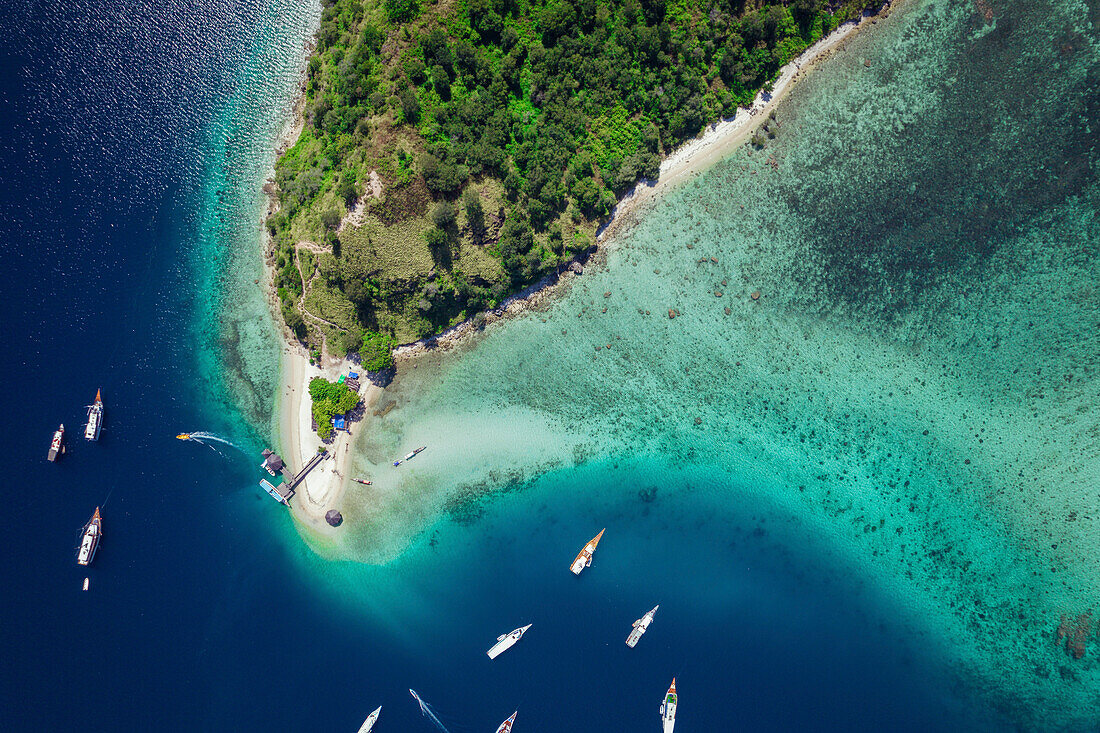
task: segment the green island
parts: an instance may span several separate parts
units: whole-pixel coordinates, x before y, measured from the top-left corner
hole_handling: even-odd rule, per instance
[[[879,3],[864,0],[383,0],[325,0],[317,46],[309,61],[300,137],[277,161],[275,187],[279,209],[267,218],[275,286],[284,319],[295,335],[313,349],[363,353],[366,370],[391,367],[393,345],[427,337],[490,308],[589,250],[617,200],[641,178],[656,179],[661,158],[707,125],[749,104],[787,62],[844,21]]]

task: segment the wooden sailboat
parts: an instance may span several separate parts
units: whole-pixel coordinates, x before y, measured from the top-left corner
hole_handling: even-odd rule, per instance
[[[104,408],[100,390],[98,388],[94,404],[88,407],[88,419],[84,436],[87,440],[98,441],[102,427],[102,420]]]
[[[588,542],[576,557],[571,566],[571,572],[575,575],[579,575],[582,570],[590,566],[593,554],[606,529],[603,529],[592,539]]]
[[[676,680],[673,678],[672,682],[660,707],[660,711],[663,729],[663,733],[673,733],[675,724],[677,704]]]
[[[102,521],[100,513],[100,507],[96,507],[94,514],[82,531],[81,544],[78,553],[78,564],[82,566],[86,566],[90,564],[93,559],[100,540],[102,536]]]

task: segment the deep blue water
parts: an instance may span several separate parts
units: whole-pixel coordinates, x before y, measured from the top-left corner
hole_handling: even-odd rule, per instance
[[[204,345],[218,341],[198,287],[209,283],[197,209],[213,165],[204,147],[209,126],[237,91],[233,76],[271,25],[259,0],[236,4],[136,5],[105,14],[89,3],[58,7],[27,3],[1,11],[12,36],[0,50],[0,233],[6,296],[0,301],[7,476],[0,606],[0,726],[5,730],[353,730],[376,704],[385,705],[378,731],[431,731],[406,692],[412,686],[437,708],[451,732],[489,730],[518,707],[517,731],[657,731],[657,706],[671,676],[679,675],[681,730],[952,730],[962,727],[946,651],[898,599],[879,596],[839,554],[806,540],[808,528],[700,495],[685,505],[704,511],[693,525],[663,519],[668,503],[586,504],[585,491],[628,496],[646,467],[593,466],[557,474],[486,505],[478,518],[442,526],[384,569],[325,562],[304,549],[284,511],[256,490],[258,438],[229,407]],[[104,504],[105,537],[84,594],[74,556],[77,530],[98,504]],[[251,453],[215,452],[173,440],[175,433],[196,428],[234,434]],[[103,439],[93,446],[78,439],[84,410],[99,387],[108,407]],[[610,527],[593,568],[577,580],[564,569],[582,543],[602,526]],[[483,653],[496,635],[529,621],[536,625],[521,645],[491,665]],[[656,603],[662,607],[651,630],[633,653],[622,644],[632,620]],[[50,434],[60,420],[69,428],[70,453],[56,466],[44,461]]]

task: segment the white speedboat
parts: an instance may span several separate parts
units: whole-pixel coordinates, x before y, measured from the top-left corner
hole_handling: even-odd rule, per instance
[[[638,641],[646,631],[651,623],[659,606],[659,604],[645,614],[641,619],[636,620],[633,624],[633,628],[626,641],[627,646],[634,648]]]
[[[518,711],[516,711],[506,720],[498,727],[496,733],[510,733]]]
[[[606,529],[602,529],[594,538],[587,543],[574,560],[571,566],[571,572],[575,575],[579,575],[583,569],[591,566],[592,558],[594,552]]]
[[[531,624],[518,628],[507,634],[499,636],[496,644],[486,654],[493,660],[502,653],[512,647],[526,632],[533,624]]]
[[[675,678],[673,678],[672,682],[660,707],[660,711],[663,728],[663,733],[673,733],[675,722],[677,703],[677,696]]]
[[[357,733],[369,733],[372,729],[377,721],[382,708],[380,705],[368,716]]]

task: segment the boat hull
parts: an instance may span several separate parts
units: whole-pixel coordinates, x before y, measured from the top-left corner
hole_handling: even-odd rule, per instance
[[[47,457],[50,462],[56,461],[64,452],[63,444],[64,432],[63,423],[53,435]]]
[[[588,542],[575,559],[570,568],[571,572],[575,575],[579,575],[584,569],[591,566],[593,554],[597,548],[598,544],[606,529],[602,529],[598,535]]]
[[[508,733],[512,730],[512,726],[519,711],[515,712],[506,720],[498,727],[496,733]]]
[[[659,606],[646,613],[642,618],[635,621],[632,630],[626,640],[627,646],[634,648],[651,623]]]
[[[89,566],[93,560],[102,536],[102,522],[98,506],[92,517],[82,532],[80,548],[78,549],[77,560],[79,566]]]
[[[511,632],[502,638],[498,639],[497,643],[487,651],[488,658],[493,659],[509,649],[517,643],[531,625],[529,625],[522,627]]]
[[[88,421],[86,425],[84,436],[88,441],[98,441],[102,427],[103,411],[104,409],[101,397],[101,391],[97,391],[96,398],[92,406],[88,407]]]
[[[660,706],[660,711],[663,729],[663,733],[673,733],[675,722],[678,699],[674,678],[666,695]]]
[[[370,714],[359,729],[358,733],[369,733],[373,728],[378,719],[382,708],[380,706]]]

